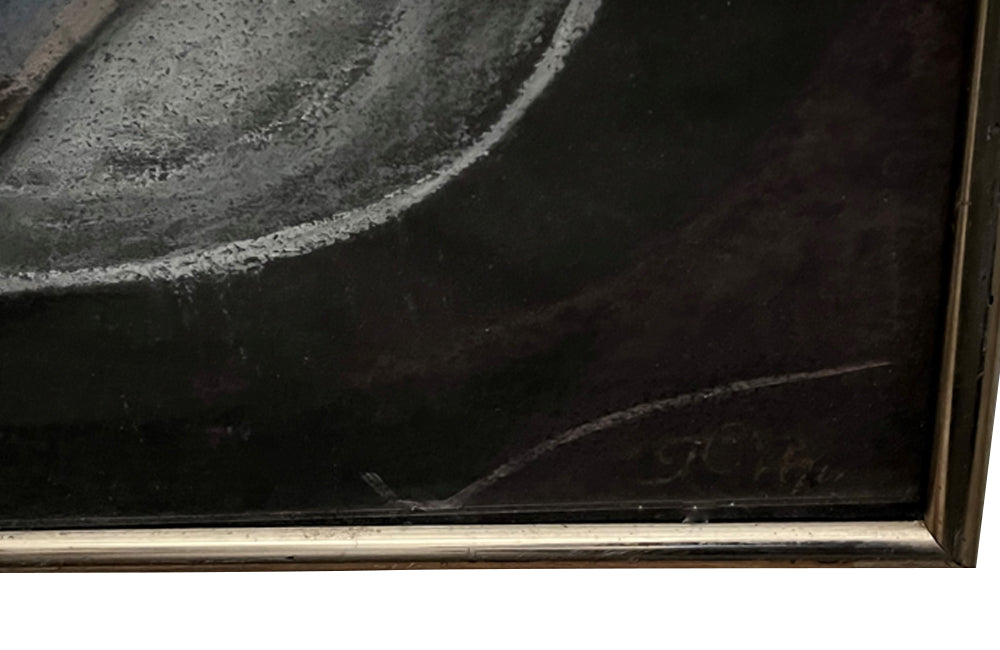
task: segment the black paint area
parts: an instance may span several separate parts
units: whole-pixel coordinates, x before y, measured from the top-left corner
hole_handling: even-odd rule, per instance
[[[322,251],[224,279],[0,298],[0,517],[6,526],[369,521],[682,520],[910,518],[921,512],[929,459],[944,273],[970,14],[967,2],[897,0],[882,2],[608,2],[555,83],[496,151],[403,218]],[[677,396],[706,394],[618,422],[565,444],[549,444],[577,427]],[[447,499],[513,462],[517,469],[457,502]],[[860,365],[868,368],[805,380],[801,374]],[[739,382],[774,378],[767,387],[745,390]]]

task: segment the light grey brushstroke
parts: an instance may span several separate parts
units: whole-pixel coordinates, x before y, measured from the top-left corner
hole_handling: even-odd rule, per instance
[[[386,484],[379,474],[372,472],[363,472],[361,475],[362,480],[381,498],[388,502],[398,502],[400,499],[396,492]]]
[[[331,245],[396,217],[408,208],[428,197],[489,152],[521,118],[563,67],[571,48],[590,29],[602,0],[569,0],[549,45],[516,95],[489,129],[453,159],[409,186],[390,193],[374,203],[327,218],[284,228],[268,235],[240,240],[193,252],[169,254],[150,260],[117,264],[105,267],[68,270],[31,271],[0,275],[0,293],[14,293],[47,288],[63,288],[104,285],[129,281],[174,280],[193,276],[216,275],[253,270],[272,260],[300,255]]]
[[[423,504],[424,510],[443,510],[460,508],[472,497],[507,477],[519,472],[536,461],[557,449],[592,435],[611,430],[649,417],[653,415],[698,403],[762,389],[835,377],[891,366],[889,361],[872,361],[866,363],[737,381],[713,387],[641,404],[603,416],[595,420],[572,428],[546,440],[507,461],[482,478],[478,479],[447,499]]]

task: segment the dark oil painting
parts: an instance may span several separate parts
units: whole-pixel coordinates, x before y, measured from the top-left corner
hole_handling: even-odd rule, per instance
[[[9,529],[176,525],[834,520],[919,517],[925,501],[956,180],[968,75],[973,3],[960,0],[215,0],[0,0],[0,525]]]

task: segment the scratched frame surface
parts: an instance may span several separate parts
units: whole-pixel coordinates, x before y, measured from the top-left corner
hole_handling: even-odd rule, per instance
[[[317,510],[286,510],[275,517],[237,511],[202,516],[189,514],[127,515],[49,518],[43,528],[203,524],[304,523],[372,523],[363,528],[255,528],[145,531],[141,530],[13,533],[0,545],[9,563],[61,566],[207,566],[307,564],[329,566],[361,562],[384,566],[442,562],[543,562],[643,561],[656,563],[737,561],[742,562],[973,564],[995,385],[995,315],[989,296],[994,277],[996,209],[975,199],[988,196],[998,159],[991,127],[997,104],[991,77],[982,73],[997,57],[988,35],[998,24],[993,3],[981,2],[976,28],[962,34],[970,45],[963,78],[952,100],[969,113],[966,143],[953,147],[964,154],[947,192],[958,196],[955,226],[956,237],[946,318],[922,332],[942,358],[942,378],[929,381],[928,407],[908,415],[928,418],[920,427],[927,432],[937,414],[932,476],[895,494],[823,493],[824,475],[813,458],[796,456],[795,438],[774,453],[726,409],[743,416],[756,407],[748,400],[776,388],[830,385],[816,392],[833,401],[846,394],[883,389],[891,380],[851,382],[867,373],[892,372],[910,387],[936,363],[907,352],[916,368],[907,373],[891,355],[818,364],[808,370],[739,376],[690,390],[654,391],[654,398],[617,409],[596,409],[596,417],[512,447],[465,481],[403,493],[387,471],[357,470],[359,491],[377,503],[349,514]],[[489,525],[509,520],[517,495],[531,494],[531,483],[503,491],[500,486],[520,473],[530,474],[541,459],[568,451],[578,443],[602,438],[604,433],[650,423],[636,432],[642,438],[667,427],[654,421],[663,414],[689,408],[706,410],[706,421],[686,415],[684,427],[722,432],[717,438],[672,434],[667,446],[653,449],[663,466],[644,479],[659,492],[699,464],[704,477],[692,481],[693,493],[658,502],[646,494],[580,501],[570,486],[556,485],[543,500],[518,505],[519,527]],[[741,465],[726,454],[740,437],[752,439],[757,457],[785,465],[757,466],[752,474],[774,474],[774,484],[756,486],[757,493],[793,488],[777,499],[755,499],[753,489],[740,494],[718,469]],[[874,422],[907,421],[892,410],[879,415],[877,401],[838,403],[829,417],[850,432],[849,411],[877,411],[873,419],[853,424],[864,431]],[[883,443],[891,454],[911,454],[912,470],[926,477],[931,463],[930,432],[924,449],[906,449],[907,437]],[[786,419],[790,403],[807,404],[815,416],[818,401],[804,389],[768,405]],[[613,448],[596,444],[583,455],[609,457],[619,464],[604,478],[623,472],[642,476],[644,468],[613,458]],[[570,453],[555,464],[586,469],[586,461]],[[463,525],[422,525],[408,530],[376,525],[397,522]],[[189,286],[193,303],[215,290]],[[830,520],[827,524],[767,523],[782,520]],[[568,528],[525,523],[553,521],[578,523]],[[224,446],[233,433],[212,424]],[[477,494],[499,494],[495,502],[477,503]],[[704,496],[706,489],[722,485],[725,496]],[[26,528],[27,519],[11,520],[7,528]],[[772,147],[790,146],[778,136]],[[736,524],[698,523],[728,519]],[[877,475],[893,482],[892,471]],[[806,496],[794,492],[806,485]]]

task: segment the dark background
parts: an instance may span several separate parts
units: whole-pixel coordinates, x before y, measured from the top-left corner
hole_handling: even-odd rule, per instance
[[[941,311],[972,4],[955,0],[655,2],[611,0],[547,93],[495,152],[403,218],[317,253],[272,263],[257,273],[218,279],[0,297],[0,521],[10,527],[260,522],[597,520],[918,517],[929,467]],[[405,501],[442,500],[524,450],[575,426],[640,403],[737,381],[870,362],[889,362],[879,369],[760,390],[667,411],[566,445],[475,495],[461,509],[429,511],[387,500],[361,478],[374,472]]]

